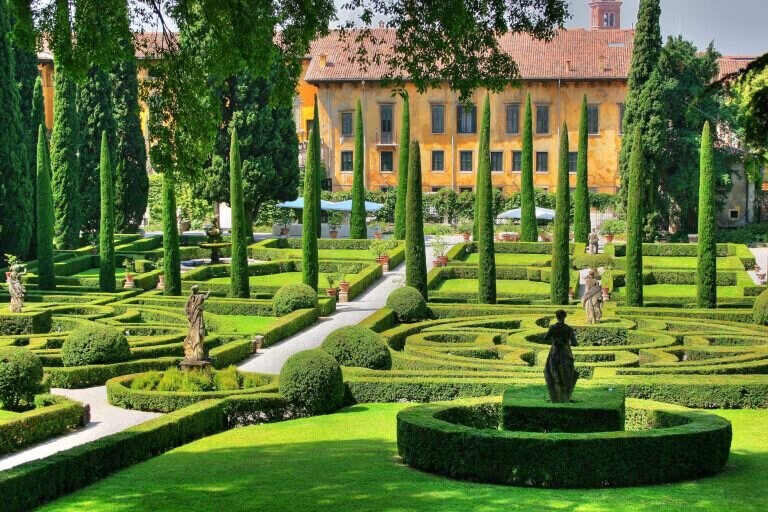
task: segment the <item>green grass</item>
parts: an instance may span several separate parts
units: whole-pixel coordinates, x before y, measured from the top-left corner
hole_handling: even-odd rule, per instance
[[[549,294],[550,290],[550,284],[545,282],[537,282],[525,280],[496,280],[497,294],[515,295],[528,294]],[[466,293],[476,293],[478,289],[478,281],[475,279],[449,279],[442,282],[438,290],[441,292]]]
[[[0,409],[0,423],[6,422],[11,420],[19,416],[21,414],[16,412]]]
[[[656,256],[643,256],[643,267],[645,271],[656,269],[673,269],[696,270],[697,266],[697,258],[693,257],[678,257]],[[724,271],[729,271],[744,270],[744,266],[739,258],[734,256],[717,258],[717,270]],[[617,258],[617,261],[624,261],[626,258],[621,258]]]
[[[87,270],[86,270],[73,275],[75,277],[99,277],[100,273],[100,268],[92,268]],[[125,269],[121,267],[115,269],[115,277],[125,277]],[[133,273],[136,274],[136,272]]]
[[[551,261],[551,255],[547,254],[524,254],[502,253],[495,253],[495,260],[497,265],[522,266],[542,266]],[[476,264],[479,262],[479,257],[478,253],[472,253],[467,256],[466,262]]]
[[[198,441],[122,471],[83,490],[42,508],[46,511],[92,512],[221,510],[226,511],[265,510],[271,511],[394,512],[417,511],[463,512],[556,511],[601,512],[663,512],[764,511],[768,493],[764,475],[768,474],[768,437],[764,435],[768,419],[767,410],[739,410],[715,411],[733,422],[734,438],[730,459],[725,472],[714,477],[675,484],[648,487],[584,490],[533,489],[480,484],[451,480],[415,470],[400,464],[397,458],[395,414],[409,404],[368,404],[346,409],[340,413],[280,423],[235,429]]]
[[[318,258],[322,260],[364,260],[372,263],[376,260],[374,254],[365,249],[320,249]],[[281,258],[296,258],[300,259],[302,255],[301,249],[269,249],[272,251],[279,252]]]
[[[653,285],[643,285],[643,293],[644,297],[696,297],[697,291],[696,285],[653,284]],[[717,297],[743,297],[743,289],[738,286],[717,286]],[[618,289],[619,294],[623,296],[626,288],[622,287]]]
[[[244,315],[217,315],[206,313],[216,321],[217,332],[246,334],[250,335],[257,334],[263,334],[267,329],[271,325],[279,319],[276,317],[268,317]]]
[[[283,272],[281,273],[271,274],[249,277],[249,282],[251,286],[282,286],[287,284],[302,283],[302,272]],[[328,288],[327,273],[319,273],[319,289]],[[221,284],[226,284],[230,283],[230,277],[219,277],[217,278],[212,278],[207,282]]]

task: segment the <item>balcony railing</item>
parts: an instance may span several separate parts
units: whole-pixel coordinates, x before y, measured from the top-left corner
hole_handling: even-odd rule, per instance
[[[376,140],[376,144],[380,146],[392,146],[396,145],[395,141],[394,132],[377,132]]]

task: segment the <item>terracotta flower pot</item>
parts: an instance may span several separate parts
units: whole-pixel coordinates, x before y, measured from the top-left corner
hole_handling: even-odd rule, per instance
[[[290,228],[286,227],[282,227],[280,231],[280,235],[283,236],[288,235],[290,231]]]
[[[382,233],[380,231],[376,231],[374,234],[374,238],[377,239],[382,239]]]
[[[511,240],[514,242],[518,242],[520,239],[520,237],[518,233],[512,233],[511,236]]]
[[[327,296],[336,298],[338,290],[335,288],[329,288],[327,289],[326,290]]]
[[[446,266],[448,261],[448,258],[445,256],[439,256],[437,259],[441,267],[442,266]]]
[[[609,299],[610,297],[609,292],[609,288],[605,287],[603,287],[602,290],[602,297],[604,301],[610,300]]]
[[[606,234],[605,237],[606,242],[608,243],[612,243],[614,239],[614,235],[612,234]]]
[[[466,243],[467,242],[470,240],[470,233],[468,232],[464,232],[462,233],[463,237],[463,239]]]
[[[330,238],[335,239],[336,239],[338,235],[338,231],[336,230],[330,230],[329,233]]]
[[[508,242],[512,241],[512,237],[511,233],[504,233],[502,236],[503,241]]]
[[[126,273],[125,278],[124,288],[129,289],[135,288],[136,287],[133,276],[129,273]]]
[[[343,281],[339,283],[339,287],[342,292],[348,292],[350,285],[350,283],[345,281]]]

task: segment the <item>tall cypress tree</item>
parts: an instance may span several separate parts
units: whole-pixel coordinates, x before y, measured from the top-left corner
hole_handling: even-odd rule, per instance
[[[577,163],[577,182],[575,191],[574,206],[574,241],[578,243],[587,243],[591,229],[588,178],[588,137],[587,100],[586,95],[584,95],[582,104],[579,131],[579,139]]]
[[[181,295],[181,279],[180,266],[181,262],[179,246],[179,234],[176,214],[175,177],[172,170],[168,169],[162,173],[163,179],[162,185],[163,203],[163,265],[165,281],[164,295],[175,296]]]
[[[538,234],[536,217],[535,212],[535,196],[533,178],[533,138],[532,115],[531,97],[529,92],[527,98],[523,125],[522,148],[521,197],[521,241],[526,242],[534,242],[538,241]]]
[[[250,297],[246,240],[248,236],[244,203],[242,173],[237,129],[233,126],[231,137],[230,160],[230,190],[231,196],[230,201],[232,216],[232,249],[230,274],[231,280],[230,293],[232,297],[245,298]]]
[[[569,147],[568,128],[564,122],[561,129],[560,140],[558,178],[558,183],[556,193],[556,206],[551,276],[550,281],[551,304],[556,305],[563,305],[568,304],[568,296],[570,265],[569,258],[569,217],[570,213],[569,168],[568,161]]]
[[[108,74],[100,69],[94,67],[89,70],[87,76],[78,89],[77,102],[77,110],[80,123],[79,180],[79,192],[81,223],[81,230],[94,233],[99,227],[100,211],[100,158],[103,135],[105,132],[108,138],[107,143],[111,162],[114,151],[114,136],[116,129],[111,100],[112,89]],[[132,197],[137,197],[137,193],[133,192]]]
[[[113,170],[110,156],[111,152],[106,131],[103,131],[101,139],[100,170],[100,193],[101,199],[99,233],[100,257],[100,292],[114,292],[116,287],[115,280],[114,222],[114,189]]]
[[[58,40],[57,53],[54,57],[54,71],[56,78],[54,85],[54,121],[51,139],[51,166],[55,214],[55,234],[54,243],[58,249],[76,249],[79,245],[80,222],[79,177],[79,164],[77,154],[79,147],[78,117],[76,107],[76,85],[70,71],[65,64],[71,60],[71,32],[67,0],[56,0],[56,17],[55,36]]]
[[[478,147],[478,188],[476,192],[476,203],[475,207],[478,231],[477,246],[479,255],[478,272],[478,299],[481,304],[496,304],[496,275],[494,241],[493,188],[492,184],[490,154],[490,103],[489,96],[486,96],[483,108],[483,115]]]
[[[27,256],[32,232],[32,183],[28,172],[26,139],[24,135],[19,102],[19,90],[13,79],[15,72],[14,58],[10,38],[9,10],[7,2],[0,1],[0,254],[6,253],[21,257]]]
[[[364,174],[364,160],[363,123],[361,102],[358,98],[356,105],[355,118],[355,137],[353,159],[354,157],[353,167],[354,173],[353,177],[352,200],[352,207],[350,217],[350,238],[355,239],[367,239]]]
[[[426,257],[423,226],[422,190],[420,148],[418,141],[412,141],[409,151],[409,159],[406,204],[406,285],[415,288],[420,291],[424,298],[428,299]]]
[[[37,174],[36,187],[37,236],[38,288],[42,290],[50,290],[55,289],[55,280],[53,250],[54,219],[51,183],[50,163],[48,149],[48,142],[44,125],[41,123],[38,127],[38,139],[36,159]]]
[[[643,259],[642,250],[643,222],[644,209],[643,204],[644,170],[645,162],[642,145],[641,131],[638,127],[633,135],[633,145],[631,153],[629,183],[627,203],[627,233],[626,256],[626,275],[625,280],[626,302],[628,306],[639,307],[643,305]]]
[[[406,201],[408,181],[409,163],[410,129],[409,98],[406,92],[402,91],[402,97],[403,103],[399,145],[398,174],[398,185],[395,212],[395,229],[394,234],[396,239],[401,240],[405,239],[407,218],[406,209]]]
[[[699,187],[698,232],[697,287],[697,302],[699,308],[715,308],[717,302],[716,237],[715,179],[713,161],[713,155],[714,151],[710,125],[708,120],[703,127],[701,143]]]
[[[302,226],[302,282],[317,291],[318,285],[318,240],[319,234],[318,225],[319,209],[317,205],[317,199],[320,194],[318,174],[320,173],[320,138],[319,134],[317,98],[315,96],[314,115],[314,120],[310,131],[306,157],[306,164],[304,180],[304,204]]]

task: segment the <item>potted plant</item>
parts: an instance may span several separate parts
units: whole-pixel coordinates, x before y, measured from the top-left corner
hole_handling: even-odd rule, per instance
[[[328,283],[328,287],[326,290],[327,296],[336,298],[338,290],[336,286],[340,282],[342,277],[339,272],[332,272],[327,274],[326,278]]]
[[[381,224],[377,223],[373,225],[374,231],[373,235],[375,239],[380,240],[382,239],[382,228]]]
[[[470,241],[471,234],[473,227],[471,224],[467,223],[463,223],[459,225],[459,230],[462,234],[464,242],[466,242]]]
[[[389,240],[375,239],[370,243],[369,249],[374,255],[376,259],[376,262],[382,265],[385,272],[389,270],[389,256],[386,252],[395,247],[397,243]]]
[[[343,213],[339,211],[333,211],[328,214],[329,234],[330,238],[335,239],[338,237],[338,229],[343,221]]]
[[[431,245],[435,258],[433,262],[434,266],[446,266],[448,260],[446,254],[448,247],[448,243],[444,236],[436,236],[432,241]]]
[[[280,234],[281,236],[285,236],[290,233],[291,213],[289,209],[284,208],[280,208],[277,218],[278,223],[281,225]]]
[[[348,293],[350,284],[349,282],[345,280],[345,274],[338,272],[337,276],[339,287],[341,292],[346,293],[344,294]]]
[[[612,243],[615,235],[622,232],[626,230],[626,226],[623,220],[617,219],[610,219],[605,221],[602,225],[600,229],[601,234],[603,234],[607,243]]]
[[[127,271],[125,275],[125,277],[124,288],[129,289],[133,289],[136,287],[133,276],[130,272],[131,271]]]

